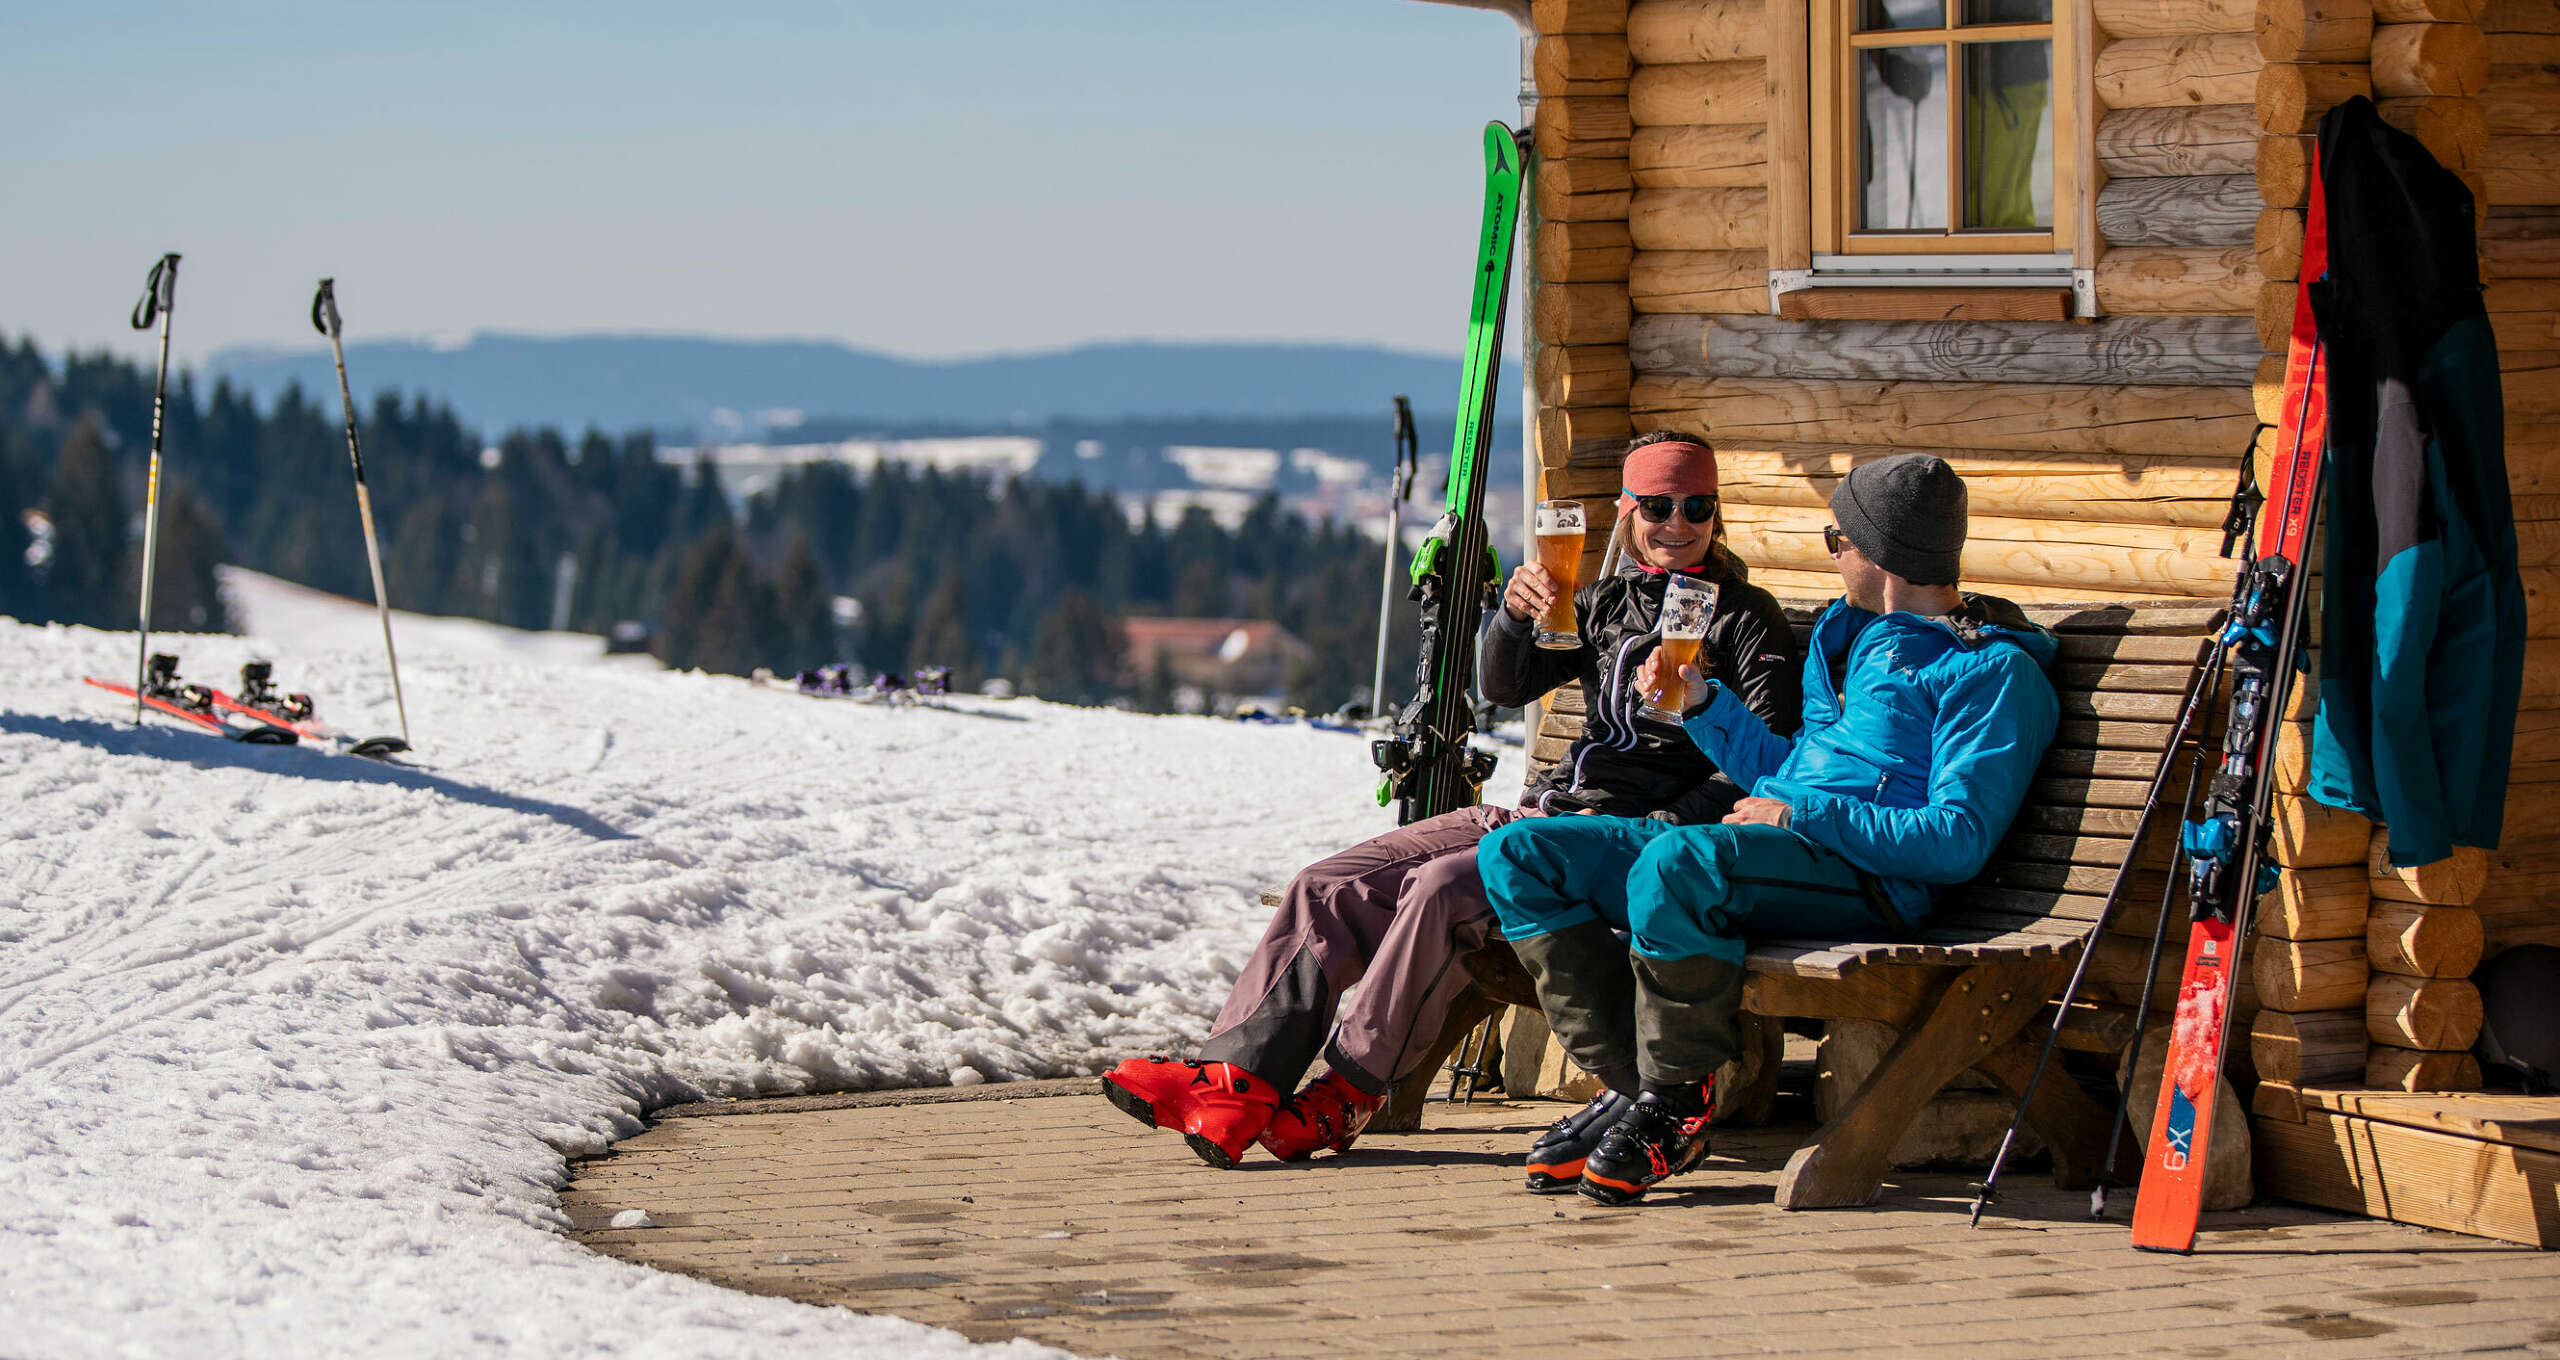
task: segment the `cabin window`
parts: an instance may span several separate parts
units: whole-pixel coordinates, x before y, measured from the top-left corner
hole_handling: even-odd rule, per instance
[[[2010,287],[2072,284],[2076,233],[2084,216],[2078,170],[2083,91],[2074,0],[1813,0],[1808,90],[1812,265],[1804,284],[1869,281]]]

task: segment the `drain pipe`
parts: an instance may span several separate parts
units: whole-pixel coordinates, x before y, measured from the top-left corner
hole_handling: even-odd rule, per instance
[[[1518,256],[1514,266],[1514,276],[1522,280],[1522,325],[1519,329],[1521,353],[1522,466],[1521,483],[1523,498],[1520,542],[1524,561],[1534,538],[1539,485],[1539,407],[1536,376],[1540,345],[1535,329],[1533,303],[1540,285],[1535,245],[1541,224],[1536,201],[1534,149],[1523,161],[1530,166],[1529,187],[1520,206],[1521,230],[1516,233]],[[1538,36],[1530,0],[1429,0],[1429,2],[1501,13],[1513,19],[1520,32],[1519,85],[1519,130],[1533,142],[1540,99],[1535,79],[1534,57]],[[1523,712],[1529,746],[1533,751],[1547,705],[1539,698]]]

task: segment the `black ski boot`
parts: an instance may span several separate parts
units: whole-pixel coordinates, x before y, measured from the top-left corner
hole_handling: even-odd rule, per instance
[[[1533,1145],[1527,1157],[1527,1190],[1539,1194],[1571,1193],[1582,1181],[1587,1160],[1607,1132],[1623,1118],[1635,1102],[1618,1091],[1605,1089],[1596,1098],[1577,1111],[1557,1121]]]
[[[1603,1205],[1617,1206],[1635,1203],[1653,1184],[1693,1168],[1709,1155],[1709,1143],[1705,1134],[1713,1104],[1713,1078],[1697,1085],[1669,1091],[1645,1090],[1622,1120],[1610,1127],[1586,1162],[1579,1188],[1581,1195]]]

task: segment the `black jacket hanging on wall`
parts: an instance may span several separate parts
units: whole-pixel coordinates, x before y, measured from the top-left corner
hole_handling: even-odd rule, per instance
[[[2383,123],[2370,100],[2357,98],[2329,112],[2319,128],[2319,158],[2328,211],[2329,273],[2311,292],[2328,366],[2329,456],[2324,597],[2311,794],[2324,803],[2355,810],[2388,826],[2390,859],[2401,866],[2436,861],[2457,845],[2495,847],[2500,835],[2526,633],[2515,528],[2503,453],[2503,403],[2495,344],[2479,290],[2474,206],[2467,188],[2412,138]]]

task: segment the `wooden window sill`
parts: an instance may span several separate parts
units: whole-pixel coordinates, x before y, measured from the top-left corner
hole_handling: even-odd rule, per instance
[[[2066,287],[1983,288],[1867,286],[1804,287],[1778,295],[1778,314],[1781,318],[1815,320],[1926,320],[2059,321],[2072,319],[2072,291]]]

